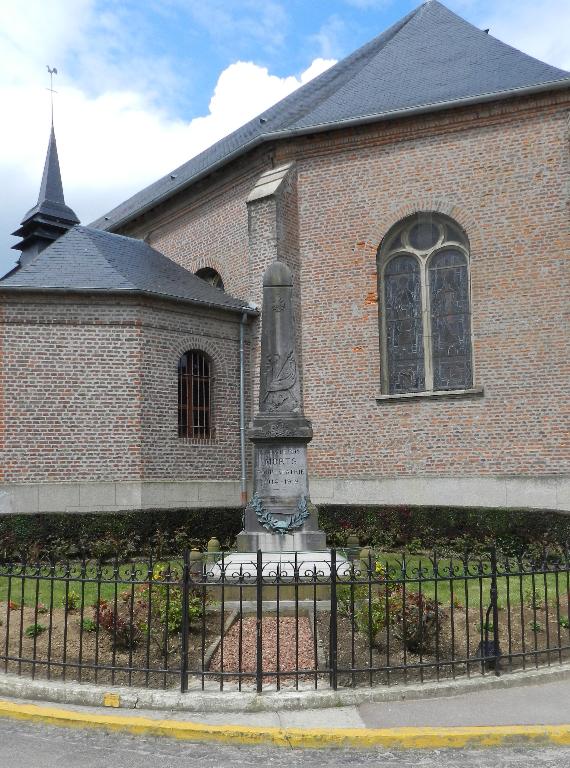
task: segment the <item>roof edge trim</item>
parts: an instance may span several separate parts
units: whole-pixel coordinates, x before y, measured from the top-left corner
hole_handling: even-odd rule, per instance
[[[327,123],[260,134],[201,171],[176,188],[159,196],[130,215],[124,216],[110,225],[108,229],[100,229],[111,232],[137,217],[147,212],[178,193],[182,192],[228,163],[266,142],[327,131],[336,130],[406,117],[476,104],[505,99],[553,90],[560,90],[570,87],[570,77],[502,91],[494,92],[447,101],[438,102],[377,114],[372,114],[331,124]]]
[[[69,295],[106,295],[118,297],[132,296],[141,296],[157,300],[206,307],[210,309],[257,317],[260,313],[258,309],[246,305],[240,308],[192,299],[166,295],[138,289],[112,289],[87,287],[83,288],[66,288],[4,285],[0,283],[0,293],[22,293]]]

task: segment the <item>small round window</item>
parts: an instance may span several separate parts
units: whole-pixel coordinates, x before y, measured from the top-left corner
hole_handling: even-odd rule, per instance
[[[221,277],[219,273],[214,269],[209,267],[198,269],[195,275],[200,278],[214,287],[224,291],[224,285]]]
[[[420,220],[417,224],[413,225],[408,231],[408,238],[411,246],[418,251],[423,251],[436,245],[440,236],[440,231],[438,226],[428,220]]]

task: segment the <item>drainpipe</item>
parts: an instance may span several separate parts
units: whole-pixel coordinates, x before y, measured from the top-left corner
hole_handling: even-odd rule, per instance
[[[244,348],[245,326],[247,322],[248,316],[245,312],[242,315],[240,325],[239,348],[240,380],[240,452],[241,471],[240,486],[241,505],[245,507],[247,503],[247,488],[246,465],[246,446],[245,442],[246,438],[245,429],[245,375]]]

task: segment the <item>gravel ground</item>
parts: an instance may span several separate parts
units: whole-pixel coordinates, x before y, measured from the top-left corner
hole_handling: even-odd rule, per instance
[[[310,669],[315,667],[315,653],[311,626],[308,617],[298,617],[298,646],[296,640],[296,626],[295,617],[280,617],[278,625],[276,616],[265,616],[262,621],[262,642],[264,669],[269,670],[279,670]],[[245,616],[240,623],[239,619],[231,626],[224,639],[223,648],[223,669],[230,671],[256,672],[256,645],[257,629],[255,616]],[[221,667],[221,646],[214,655],[209,667],[210,671],[219,671]],[[275,681],[275,677],[266,677],[265,682]],[[240,659],[240,631],[241,633],[241,662]],[[279,657],[277,646],[279,637]],[[289,676],[283,675],[284,681]],[[298,665],[296,656],[298,651]]]

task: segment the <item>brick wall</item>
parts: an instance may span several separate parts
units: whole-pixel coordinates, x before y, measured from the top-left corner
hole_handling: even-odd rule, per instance
[[[248,217],[245,200],[258,177],[272,163],[270,150],[263,148],[251,153],[247,158],[233,163],[226,172],[214,174],[213,179],[199,182],[188,191],[128,225],[121,233],[145,239],[150,245],[193,272],[202,267],[212,267],[221,275],[226,291],[236,297],[255,301],[255,291],[259,290],[259,303],[261,295],[255,272],[251,270],[248,258]]]
[[[568,94],[561,93],[484,105],[284,142],[275,147],[274,165],[295,160],[297,213],[282,205],[277,223],[266,200],[266,232],[261,231],[263,210],[249,233],[245,199],[269,160],[260,151],[248,158],[257,173],[248,173],[244,158],[155,214],[148,214],[131,230],[150,237],[152,244],[194,271],[201,266],[215,266],[230,292],[259,301],[262,267],[251,262],[251,243],[282,228],[285,233],[297,216],[305,408],[316,435],[308,450],[312,477],[379,478],[414,476],[548,476],[569,473],[570,453],[568,434],[570,364],[568,322],[568,196],[569,182]],[[485,387],[483,398],[378,403],[380,372],[376,254],[384,234],[402,217],[419,210],[439,211],[456,219],[469,236],[471,251],[472,314],[475,384]]]
[[[365,146],[346,147],[341,153],[325,148],[299,164],[306,409],[316,428],[311,453],[312,470],[320,477],[431,475],[545,475],[570,472],[569,404],[568,263],[564,269],[564,251],[568,254],[568,198],[569,164],[567,111],[550,109],[502,119],[498,114],[463,124],[461,114],[445,126],[433,121],[433,130],[398,141],[398,126],[391,127],[394,138],[368,136]],[[377,403],[374,398],[380,387],[376,255],[383,236],[401,217],[418,210],[439,210],[458,220],[470,239],[475,384],[484,386],[485,397],[476,399]]]
[[[211,313],[197,314],[164,308],[158,309],[145,308],[142,316],[143,334],[143,347],[142,360],[144,403],[142,423],[143,478],[153,480],[182,480],[199,478],[228,480],[240,478],[239,427],[239,316]],[[212,364],[212,414],[215,437],[211,440],[187,440],[178,438],[177,409],[177,368],[180,355],[192,349],[199,349],[207,354]],[[249,344],[246,345],[245,358],[249,359]]]
[[[5,423],[4,480],[8,482],[24,482],[70,480],[126,479],[141,476],[140,373],[138,365],[141,331],[131,310],[113,304],[104,308],[97,302],[79,302],[64,299],[57,303],[23,296],[16,299],[4,297],[3,354]]]
[[[316,488],[327,480],[397,481],[400,489],[405,479],[539,478],[570,477],[570,337],[568,321],[570,240],[568,206],[570,191],[568,97],[561,93],[297,139],[253,152],[131,224],[127,234],[138,235],[192,271],[207,265],[219,270],[229,293],[261,303],[263,270],[278,254],[295,271],[306,416],[313,421],[315,437],[309,447],[309,469]],[[167,302],[96,297],[76,299],[3,294],[0,300],[0,479],[4,486],[20,483],[232,481],[239,480],[239,316]],[[396,222],[415,211],[442,211],[460,224],[470,238],[474,383],[484,388],[484,397],[380,402],[379,312],[376,255],[383,237]],[[202,349],[213,359],[216,439],[199,444],[178,440],[176,414],[178,356],[192,348]],[[246,199],[264,170],[294,161],[276,199],[264,198],[247,205]],[[252,323],[246,348],[248,420],[257,385],[259,323]],[[453,491],[449,503],[461,503],[461,491]],[[503,490],[491,502],[500,506]],[[365,492],[358,501],[372,503]],[[552,505],[540,498],[536,507]]]
[[[209,311],[197,313],[189,307],[158,302],[88,298],[82,299],[40,298],[29,296],[1,297],[0,354],[3,363],[0,384],[4,405],[2,416],[2,479],[6,484],[30,482],[160,480],[164,479],[187,480],[199,478],[239,479],[239,316]],[[202,349],[213,358],[216,438],[209,443],[190,444],[177,437],[177,366],[179,355],[191,348]]]

